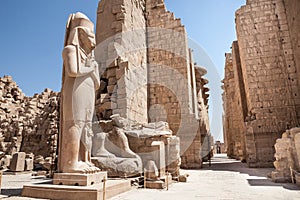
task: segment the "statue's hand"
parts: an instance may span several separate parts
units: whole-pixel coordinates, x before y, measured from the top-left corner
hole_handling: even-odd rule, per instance
[[[91,64],[91,67],[95,69],[97,69],[98,68],[98,64],[94,59]]]
[[[86,60],[85,67],[90,67],[88,68],[96,69],[98,67],[98,63],[96,62],[94,58],[91,58]]]

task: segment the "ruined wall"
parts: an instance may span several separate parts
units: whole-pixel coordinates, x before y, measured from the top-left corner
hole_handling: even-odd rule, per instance
[[[142,123],[164,121],[168,122],[173,134],[181,137],[181,154],[186,153],[182,158],[182,164],[189,163],[196,168],[201,166],[200,150],[201,146],[201,135],[199,127],[198,96],[196,89],[196,80],[194,64],[191,52],[188,47],[186,30],[179,20],[175,18],[173,13],[167,11],[162,0],[153,0],[139,1],[101,0],[98,7],[97,30],[96,36],[97,40],[96,59],[100,63],[102,72],[100,89],[98,93],[98,99],[96,104],[97,114],[100,119],[107,119],[113,114],[118,114],[133,121],[137,121]],[[203,120],[204,128],[204,136],[208,131],[208,120]],[[201,113],[204,118],[208,116],[207,109]]]
[[[236,27],[241,63],[241,68],[239,76],[244,84],[246,102],[241,105],[246,105],[242,108],[244,115],[247,113],[245,120],[245,141],[247,161],[250,167],[265,167],[272,166],[274,159],[274,145],[277,138],[279,138],[284,131],[299,124],[299,118],[298,116],[300,99],[298,77],[296,66],[296,55],[292,45],[291,32],[286,15],[286,11],[283,0],[248,0],[246,5],[241,7],[236,13]],[[235,103],[235,106],[242,106]]]
[[[97,113],[100,118],[107,119],[113,114],[118,114],[132,121],[147,122],[147,84],[146,41],[146,24],[144,16],[145,2],[137,0],[130,1],[110,0],[103,0],[99,2],[97,18],[97,29],[96,33],[97,47],[95,51],[97,60],[100,64],[102,73],[101,80],[101,87],[98,95],[97,108]]]
[[[186,31],[180,20],[175,18],[173,13],[167,11],[163,0],[146,0],[146,15],[147,24],[148,68],[149,96],[148,100],[149,116],[149,121],[153,122],[161,120],[168,122],[173,134],[179,136],[181,140],[182,167],[190,168],[201,167],[201,158],[200,154],[201,142],[201,138],[199,128],[198,116],[196,84],[194,64],[191,53],[188,47]]]
[[[26,97],[24,94],[10,76],[5,76],[0,79],[0,151],[7,155],[11,155],[20,151],[28,153],[32,153],[37,156],[38,155],[45,157],[52,157],[56,152],[59,115],[59,94],[48,89],[40,94],[36,94],[32,97]]]
[[[228,156],[238,159],[242,160],[246,160],[245,128],[245,119],[247,115],[247,104],[245,96],[246,96],[243,76],[243,72],[241,66],[241,64],[238,41],[234,41],[232,44],[232,52],[227,54],[226,55],[225,74],[223,90],[224,88],[224,108],[225,114],[224,118],[225,122],[224,130],[224,134],[227,147],[227,152]]]
[[[234,41],[232,45],[233,68],[234,72],[234,76],[235,88],[234,86],[235,94],[235,102],[237,105],[235,108],[235,120],[236,136],[235,141],[236,139],[236,145],[238,150],[236,151],[238,156],[240,160],[246,160],[245,131],[245,124],[244,122],[247,115],[248,108],[247,107],[247,102],[245,98],[246,94],[245,93],[245,86],[243,80],[243,72],[241,66],[240,54],[239,49],[238,42]]]
[[[188,114],[192,113],[192,98],[190,68],[189,56],[186,32],[184,27],[181,23],[180,19],[175,19],[174,14],[167,11],[163,1],[148,0],[146,5],[147,11],[146,16],[147,20],[148,58],[148,74],[150,86],[149,107],[155,117],[160,117],[163,115],[158,111],[162,109],[157,105],[161,105],[167,113],[167,120],[172,130],[176,133],[179,129],[180,123],[180,119],[177,114],[181,114],[181,107],[180,103],[186,103],[187,110],[182,114]],[[158,120],[150,118],[149,120]],[[173,79],[177,80],[175,83]]]

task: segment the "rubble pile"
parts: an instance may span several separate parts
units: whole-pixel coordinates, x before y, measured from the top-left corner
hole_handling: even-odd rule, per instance
[[[275,146],[276,153],[275,154],[276,161],[274,163],[276,170],[272,172],[271,177],[272,175],[272,180],[275,182],[289,182],[294,181],[295,178],[298,179],[298,174],[300,171],[300,128],[294,128],[290,130],[287,130],[284,134],[283,132],[282,138],[278,139],[277,140]]]
[[[58,133],[59,111],[59,93],[53,91],[49,89],[45,89],[45,91],[40,94],[36,94],[32,97],[27,97],[13,80],[11,76],[5,76],[0,79],[0,151],[1,167],[4,168],[8,167],[11,156],[18,152],[33,153],[34,156],[40,155],[44,157],[52,157],[56,150]]]

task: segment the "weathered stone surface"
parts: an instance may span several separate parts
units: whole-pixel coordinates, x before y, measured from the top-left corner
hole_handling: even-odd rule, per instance
[[[238,42],[236,40],[232,45],[232,53],[227,53],[226,56],[225,79],[224,80],[224,97],[223,95],[224,103],[225,119],[224,123],[224,127],[225,142],[227,145],[227,152],[228,156],[239,159],[244,160],[246,159],[245,144],[245,124],[244,120],[246,116],[246,106],[245,97],[244,84],[241,75],[242,74]]]
[[[187,168],[200,168],[202,161],[200,152],[202,140],[209,132],[208,107],[208,97],[206,85],[207,83],[204,78],[205,71],[195,67],[191,50],[188,48],[186,31],[180,20],[175,18],[173,13],[167,11],[163,1],[148,0],[150,1],[125,1],[114,3],[108,0],[101,0],[98,7],[97,34],[97,44],[102,47],[96,50],[96,57],[99,63],[104,63],[100,71],[104,72],[101,77],[103,87],[99,90],[96,108],[98,118],[108,120],[112,114],[118,114],[130,121],[136,121],[142,123],[165,121],[169,124],[173,134],[181,138],[181,153],[183,166]]]
[[[142,163],[140,158],[127,158],[113,157],[115,158],[109,157],[92,157],[92,162],[99,168],[105,171],[107,171],[108,175],[108,177],[122,177],[122,178],[138,176],[142,173],[143,169],[142,168]]]
[[[23,170],[27,171],[31,171],[35,168],[34,167],[33,159],[28,159],[27,157],[25,160],[25,169]]]
[[[159,176],[164,176],[167,165],[170,166],[170,171],[172,174],[177,176],[179,172],[180,160],[179,151],[180,153],[179,141],[178,137],[172,135],[172,134],[167,123],[162,122],[147,124],[132,123],[128,120],[123,118],[118,115],[111,116],[112,120],[107,121],[107,122],[100,120],[98,130],[96,124],[94,125],[96,134],[93,139],[93,146],[92,150],[93,160],[92,158],[94,164],[103,170],[107,170],[110,177],[123,177],[136,176],[143,172],[143,166],[146,166],[149,160],[155,160],[155,161],[159,167]],[[98,132],[104,129],[108,132]],[[164,148],[169,146],[168,151]],[[172,158],[172,164],[168,165],[171,161]]]
[[[14,154],[13,154],[11,163],[10,164],[10,171],[17,172],[23,172],[25,168],[25,160],[26,154],[23,152],[19,152]]]
[[[275,146],[276,153],[275,154],[276,162],[275,160],[274,165],[276,170],[272,172],[272,180],[275,182],[288,182],[292,181],[292,175],[294,180],[295,180],[296,176],[300,171],[300,164],[299,166],[300,154],[299,142],[300,136],[300,128],[294,128],[290,130],[287,130],[284,134],[283,132],[282,138],[278,139],[277,140]]]
[[[111,114],[119,114],[123,117],[131,121],[138,121],[142,123],[147,122],[147,71],[146,38],[145,4],[144,0],[122,1],[115,3],[109,0],[103,0],[99,2],[98,11],[96,36],[97,44],[102,47],[95,50],[96,58],[99,63],[105,63],[100,70],[102,72],[101,80],[104,82],[98,96],[100,97],[106,93],[106,98],[100,98],[96,106],[97,114],[100,119],[110,119]]]
[[[300,81],[299,70],[299,37],[300,25],[297,14],[300,9],[300,1],[291,0],[274,0],[266,1],[248,0],[245,5],[236,11],[236,29],[238,41],[233,43],[232,48],[232,54],[226,54],[226,61],[224,85],[224,103],[225,117],[224,130],[229,156],[247,160],[249,167],[271,167],[274,160],[274,145],[276,141],[286,129],[293,127],[299,126],[300,115],[299,112],[300,103],[299,86]]]

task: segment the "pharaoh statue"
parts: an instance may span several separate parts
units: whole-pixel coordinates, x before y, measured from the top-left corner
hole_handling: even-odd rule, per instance
[[[101,170],[94,166],[91,161],[91,150],[93,133],[92,128],[92,120],[94,112],[95,96],[95,92],[100,84],[98,65],[94,58],[95,38],[93,23],[83,14],[78,12],[78,13],[70,15],[67,23],[64,48],[62,53],[63,61],[63,67],[61,99],[60,124],[60,133],[58,167],[59,173],[95,173]]]

